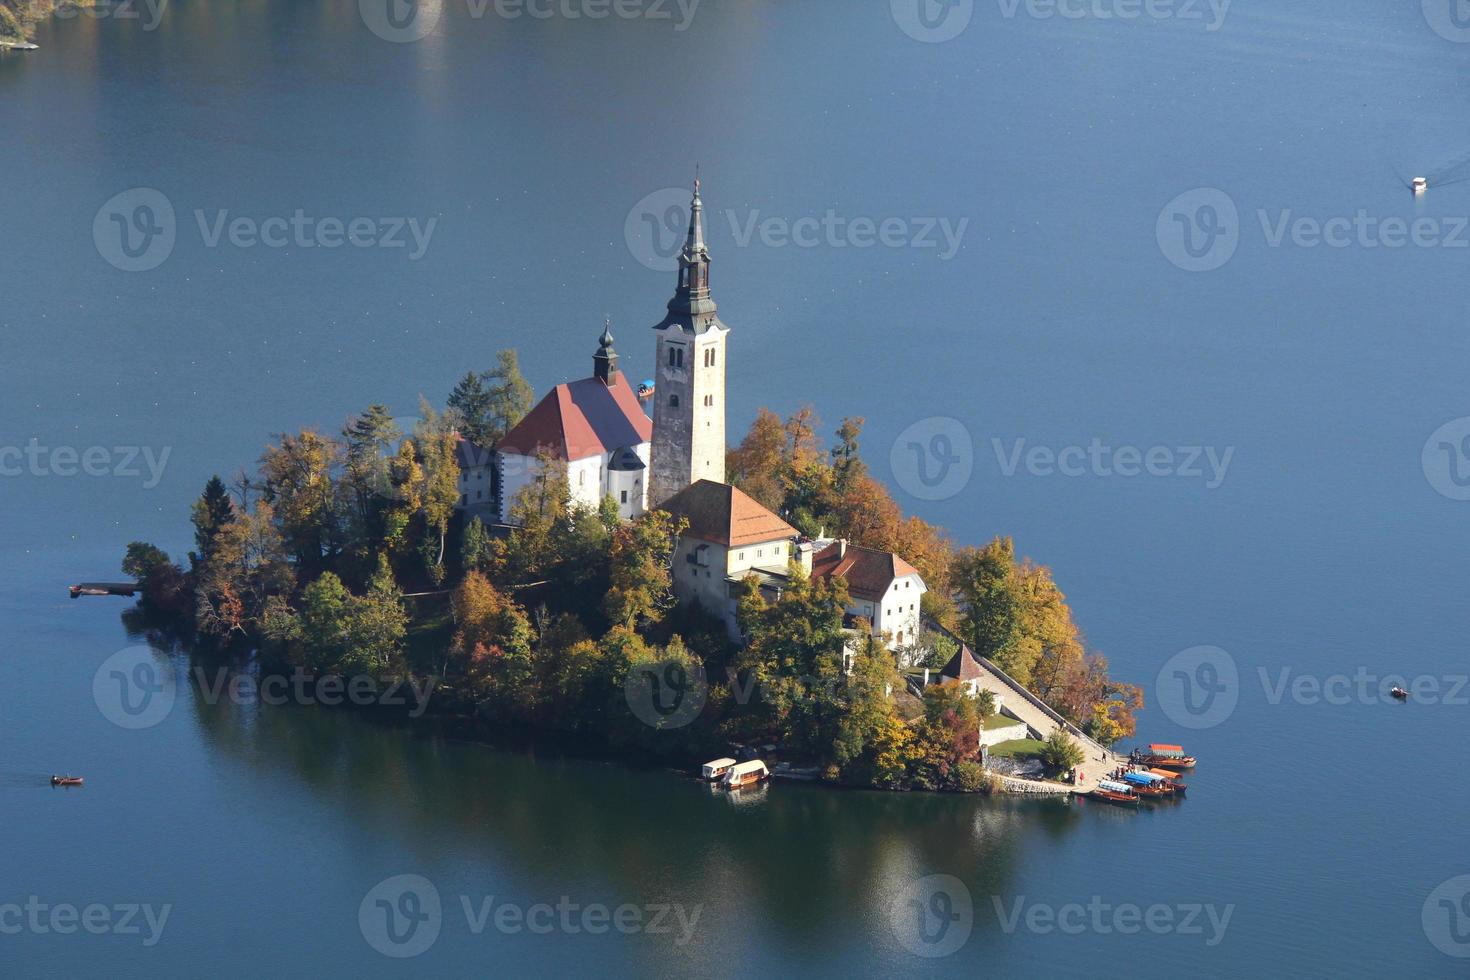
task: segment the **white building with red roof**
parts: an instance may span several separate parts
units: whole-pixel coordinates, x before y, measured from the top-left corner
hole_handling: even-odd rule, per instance
[[[815,578],[841,577],[847,581],[850,599],[846,613],[869,620],[875,636],[882,637],[889,649],[897,651],[916,642],[920,636],[922,620],[921,599],[927,588],[919,572],[896,554],[851,544],[845,540],[823,542],[813,558],[811,574]]]
[[[594,372],[591,378],[558,385],[497,443],[495,458],[498,469],[500,520],[511,524],[510,510],[519,492],[536,478],[543,455],[565,464],[572,503],[595,510],[606,496],[612,496],[624,520],[640,516],[647,508],[648,470],[651,460],[652,421],[641,406],[636,393],[618,367],[609,327],[605,327],[594,361]]]

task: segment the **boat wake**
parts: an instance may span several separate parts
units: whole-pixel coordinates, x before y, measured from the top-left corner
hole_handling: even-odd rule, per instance
[[[1467,152],[1433,169],[1414,175],[1426,178],[1429,189],[1453,185],[1470,180],[1470,152]],[[1396,175],[1406,189],[1413,189],[1412,181],[1399,168],[1395,168]]]

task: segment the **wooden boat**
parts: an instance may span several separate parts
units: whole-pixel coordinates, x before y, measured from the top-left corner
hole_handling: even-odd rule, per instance
[[[1161,777],[1165,782],[1165,784],[1172,788],[1175,794],[1182,797],[1187,793],[1187,784],[1179,780],[1177,773],[1159,769],[1150,769],[1146,772]]]
[[[1187,769],[1196,767],[1197,760],[1186,755],[1181,746],[1161,743],[1149,744],[1147,751],[1137,752],[1136,761],[1144,765],[1169,769]]]
[[[1395,686],[1390,691],[1391,696],[1401,701],[1406,701],[1409,695],[1408,691],[1399,687]]]
[[[1101,780],[1096,788],[1087,795],[1118,805],[1136,807],[1140,806],[1140,799],[1128,786],[1109,780]]]
[[[646,401],[652,398],[656,391],[655,383],[653,379],[647,379],[640,384],[637,390],[637,396],[640,401]]]
[[[735,765],[730,768],[720,780],[720,785],[727,789],[737,789],[765,782],[770,778],[770,773],[763,761],[757,759]]]
[[[80,786],[84,785],[84,779],[81,777],[52,775],[51,782],[53,787],[60,786]]]
[[[720,780],[733,768],[738,764],[734,758],[720,758],[704,764],[701,769],[701,778],[706,781],[712,782]]]
[[[1120,782],[1126,783],[1139,797],[1155,799],[1173,796],[1174,792],[1171,786],[1167,785],[1162,777],[1138,771],[1125,772]]]

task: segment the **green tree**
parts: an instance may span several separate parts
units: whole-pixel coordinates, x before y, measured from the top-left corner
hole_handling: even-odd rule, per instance
[[[1022,599],[1015,575],[1014,544],[1011,538],[997,538],[982,548],[965,548],[955,556],[952,577],[963,606],[962,627],[976,654],[991,659],[997,659],[1015,643],[1019,637]]]
[[[739,605],[739,622],[750,641],[735,663],[743,684],[754,684],[761,696],[756,711],[780,731],[790,748],[823,764],[831,764],[845,706],[841,691],[845,642],[842,617],[849,598],[842,579],[812,581],[793,564],[791,578],[777,601],[768,604],[749,578]]]
[[[1062,728],[1058,727],[1052,731],[1044,741],[1039,754],[1044,765],[1054,772],[1063,772],[1081,764],[1085,757],[1083,750]]]
[[[461,433],[477,446],[489,449],[505,430],[497,431],[491,392],[486,385],[489,374],[469,372],[456,384],[447,401],[447,408],[454,413]]]
[[[235,518],[234,508],[228,492],[222,480],[216,475],[208,481],[200,498],[195,501],[191,509],[191,520],[194,526],[196,551],[191,557],[194,563],[208,560],[214,553],[216,540],[222,528]]]
[[[381,676],[399,672],[403,666],[403,656],[408,620],[402,597],[386,557],[380,554],[375,572],[369,582],[366,595],[350,600],[347,628],[348,650],[341,666],[347,673]]]
[[[353,598],[336,574],[325,572],[307,586],[303,593],[298,617],[300,625],[299,629],[301,662],[313,670],[330,673],[337,670],[350,651],[349,625]]]
[[[348,421],[343,430],[343,486],[350,503],[353,547],[361,557],[383,548],[385,532],[383,513],[392,491],[390,462],[404,436],[385,405],[375,403]]]
[[[484,572],[490,568],[493,555],[492,542],[489,533],[479,516],[470,519],[463,532],[460,551],[462,567],[467,571],[473,570]]]
[[[520,371],[517,350],[507,349],[497,352],[497,366],[487,373],[488,388],[487,441],[493,445],[522,420],[532,407],[535,393]]]
[[[655,509],[620,527],[612,534],[610,587],[604,603],[605,613],[611,621],[635,630],[645,624],[659,622],[675,602],[672,588],[671,561],[676,538],[687,528],[687,521]]]
[[[134,541],[128,545],[121,566],[124,573],[140,583],[163,566],[172,564],[168,554],[155,546],[146,542]]]
[[[858,440],[865,422],[863,417],[847,417],[837,431],[838,443],[831,451],[834,491],[840,495],[850,492],[867,474],[866,464],[861,459]]]

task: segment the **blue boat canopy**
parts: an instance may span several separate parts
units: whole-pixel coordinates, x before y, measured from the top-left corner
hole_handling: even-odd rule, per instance
[[[1135,785],[1142,785],[1147,786],[1162,781],[1162,777],[1147,773],[1130,771],[1123,775],[1124,780]]]

